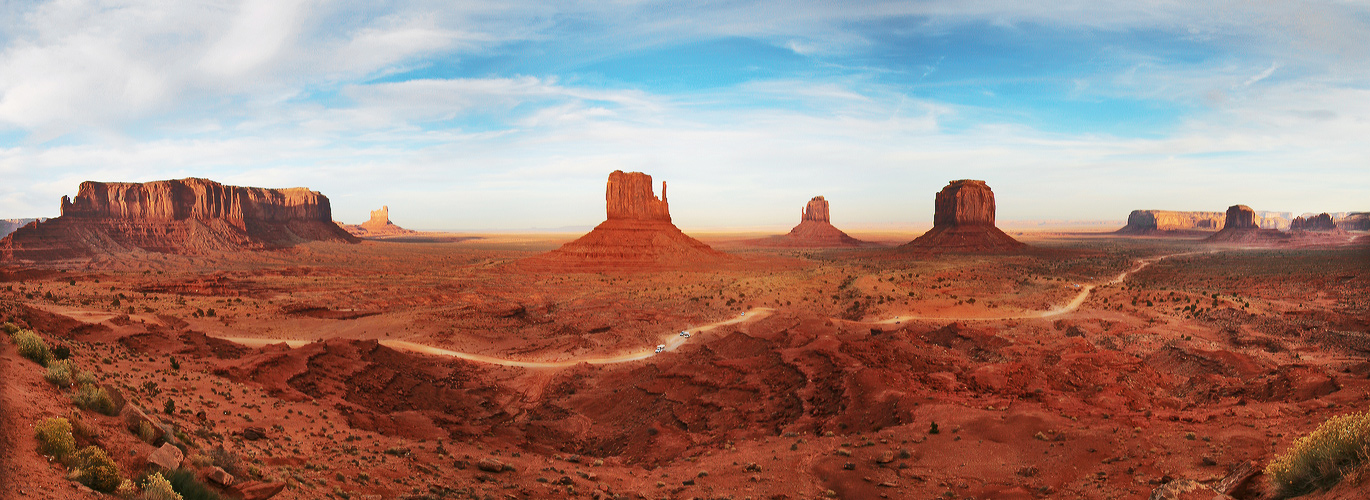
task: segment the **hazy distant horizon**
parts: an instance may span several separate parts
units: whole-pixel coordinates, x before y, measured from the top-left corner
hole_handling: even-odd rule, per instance
[[[1370,6],[1328,2],[1257,5],[1221,3],[1085,2],[1045,5],[997,2],[744,3],[691,7],[662,3],[556,6],[540,3],[318,3],[255,0],[221,5],[55,3],[7,4],[0,13],[0,218],[54,217],[61,195],[73,195],[81,181],[148,181],[196,176],[234,185],[312,188],[330,197],[336,219],[357,224],[383,204],[407,228],[476,230],[592,226],[602,220],[604,180],[612,170],[642,171],[669,183],[672,216],[681,228],[787,227],[810,196],[830,199],[835,225],[853,228],[931,223],[933,195],[952,179],[983,179],[996,191],[999,220],[1122,220],[1134,209],[1221,211],[1233,204],[1297,214],[1370,210],[1370,51]]]

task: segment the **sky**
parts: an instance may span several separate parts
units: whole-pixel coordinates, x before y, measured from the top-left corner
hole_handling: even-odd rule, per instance
[[[192,177],[257,187],[309,187],[331,198],[335,219],[358,224],[383,204],[404,227],[435,230],[588,228],[604,219],[603,185],[611,170],[641,171],[668,182],[673,220],[683,228],[783,228],[793,225],[808,198],[824,194],[839,228],[898,228],[930,225],[934,194],[952,179],[983,179],[995,190],[999,220],[1123,220],[1132,209],[1220,211],[1239,202],[1260,210],[1303,212],[1370,211],[1370,2],[1359,0],[1305,2],[1142,0],[816,2],[542,1],[378,1],[274,0],[171,2],[61,0],[39,3],[4,0],[0,13],[0,218],[56,217],[61,195],[74,195],[81,181],[145,181]]]

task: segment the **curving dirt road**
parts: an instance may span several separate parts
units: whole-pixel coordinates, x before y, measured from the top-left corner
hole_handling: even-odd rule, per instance
[[[454,351],[401,340],[380,340],[380,344],[394,349],[440,356],[453,357],[475,362],[506,366],[530,368],[563,368],[583,363],[596,364],[608,364],[635,361],[649,358],[659,353],[652,348],[606,357],[586,358],[564,361],[522,361]],[[1027,311],[1003,316],[977,317],[923,316],[897,316],[889,319],[870,321],[858,321],[853,323],[876,325],[897,323],[909,320],[964,321],[987,321],[1046,318],[1069,313],[1078,309],[1098,286],[1121,283],[1130,275],[1164,259],[1207,252],[1196,251],[1166,255],[1138,260],[1136,265],[1106,282],[1079,285],[1081,291],[1069,302],[1061,306],[1042,311]],[[703,333],[720,327],[763,318],[774,312],[773,308],[754,308],[733,318],[697,327],[690,331],[692,338],[684,338],[674,333],[664,340],[665,351],[672,351]],[[273,344],[284,343],[293,348],[307,344],[312,341],[235,337],[216,337],[224,340],[255,347]]]

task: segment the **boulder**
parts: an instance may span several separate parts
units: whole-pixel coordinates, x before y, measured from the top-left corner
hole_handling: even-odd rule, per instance
[[[957,180],[951,182],[935,196],[934,227],[925,234],[902,246],[897,250],[908,252],[945,252],[978,253],[1010,252],[1026,248],[1025,244],[1019,242],[1000,230],[995,225],[996,206],[993,192],[983,180]]]
[[[486,457],[488,458],[483,458],[477,462],[477,468],[482,471],[496,473],[503,472],[505,469],[505,465],[497,459]]]
[[[244,500],[266,500],[275,496],[285,489],[287,483],[281,482],[270,482],[252,481],[250,482],[240,483],[229,490]]]
[[[145,422],[153,428],[158,429],[162,428],[160,423],[156,418],[151,416],[136,405],[131,403],[126,403],[123,407],[120,414],[129,428],[135,430],[139,428],[141,423]]]
[[[220,467],[210,467],[205,474],[206,479],[211,482],[222,487],[232,486],[236,478]]]
[[[1219,492],[1208,486],[1193,480],[1185,479],[1178,479],[1156,487],[1150,496],[1148,500],[1234,500],[1230,496]]]
[[[243,430],[242,435],[245,440],[253,441],[267,438],[266,437],[266,429],[259,427],[248,427]]]
[[[175,446],[169,443],[164,443],[161,447],[150,454],[147,460],[149,464],[165,470],[173,470],[178,469],[184,457],[183,452]]]

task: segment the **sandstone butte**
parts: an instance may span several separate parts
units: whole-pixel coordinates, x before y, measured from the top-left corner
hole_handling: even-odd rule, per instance
[[[822,196],[815,196],[801,210],[801,222],[787,234],[752,240],[745,243],[756,246],[773,247],[856,247],[873,246],[877,244],[853,238],[831,224],[829,212],[829,202]]]
[[[650,175],[639,172],[614,171],[609,176],[606,187],[606,220],[594,228],[591,232],[548,253],[524,259],[521,264],[527,266],[574,270],[646,269],[695,266],[730,261],[732,257],[684,234],[672,223],[666,193],[666,182],[662,183],[660,199],[653,192],[653,181]]]
[[[305,188],[273,189],[229,186],[205,179],[189,178],[143,183],[109,183],[88,181],[81,184],[75,199],[62,197],[60,217],[26,225],[0,240],[0,258],[7,260],[59,260],[143,251],[167,253],[277,249],[313,241],[325,241],[353,243],[359,241],[332,221],[331,206],[327,196]]]
[[[1334,222],[1330,214],[1326,213],[1323,213],[1309,218],[1305,218],[1301,216],[1296,218],[1291,222],[1290,231],[1335,231],[1339,228]]]
[[[1223,229],[1205,239],[1206,242],[1221,243],[1263,243],[1280,242],[1289,238],[1288,234],[1275,229],[1263,229],[1259,227],[1256,214],[1250,207],[1243,205],[1233,205],[1227,209]]]
[[[957,180],[951,182],[936,195],[935,204],[934,227],[923,235],[897,248],[900,251],[937,252],[1006,252],[1024,249],[1028,247],[995,227],[995,202],[993,192],[983,180]]]
[[[390,220],[388,206],[382,206],[381,209],[371,211],[369,220],[359,225],[339,225],[356,237],[379,237],[401,235],[417,234],[418,231],[406,229],[395,224]]]
[[[1138,234],[1193,233],[1198,232],[1209,233],[1217,231],[1223,227],[1225,219],[1225,212],[1191,212],[1156,210],[1134,210],[1129,215],[1127,224],[1116,233],[1121,234]]]
[[[1349,231],[1370,231],[1370,213],[1359,212],[1349,214],[1337,222],[1338,228]]]

